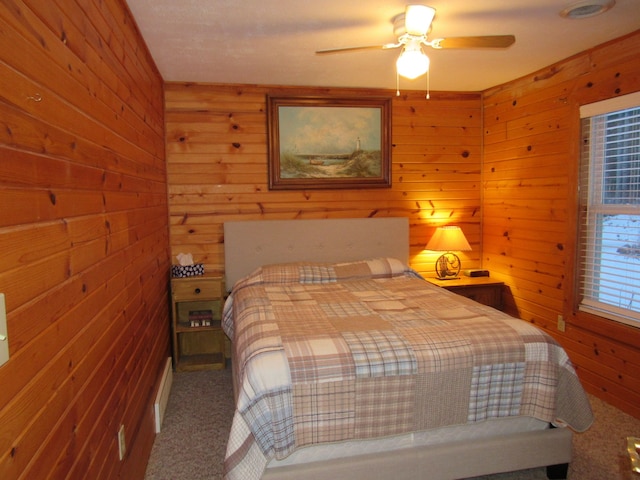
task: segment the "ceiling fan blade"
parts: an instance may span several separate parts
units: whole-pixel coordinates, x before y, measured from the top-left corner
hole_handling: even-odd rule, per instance
[[[431,43],[434,48],[454,49],[465,48],[506,48],[512,45],[515,41],[515,35],[496,35],[494,36],[480,36],[458,37],[452,37],[432,40]]]
[[[372,50],[382,50],[387,49],[398,48],[402,44],[387,44],[383,45],[362,46],[352,47],[347,47],[334,49],[330,49],[320,50],[315,52],[316,54],[321,55],[341,53],[346,53],[355,51]]]

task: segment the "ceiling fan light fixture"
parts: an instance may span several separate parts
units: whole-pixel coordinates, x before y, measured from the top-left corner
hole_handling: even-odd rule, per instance
[[[403,50],[396,62],[397,73],[402,76],[409,79],[414,79],[428,72],[430,64],[430,58],[424,53],[420,47],[414,48],[407,46]]]
[[[423,5],[407,5],[405,12],[405,27],[406,31],[409,35],[420,36],[426,35],[433,20],[436,12],[434,8]]]
[[[583,19],[601,14],[611,9],[615,4],[615,0],[585,0],[569,5],[560,12],[561,17],[569,19]]]

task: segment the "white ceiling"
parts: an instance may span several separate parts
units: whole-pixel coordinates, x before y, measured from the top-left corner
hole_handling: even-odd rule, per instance
[[[404,11],[406,1],[400,0],[126,0],[164,80],[171,81],[338,87],[395,88],[395,62],[400,50],[372,50],[321,56],[315,54],[315,50],[365,45],[381,45],[395,41],[391,19]],[[431,59],[430,84],[432,90],[459,91],[480,91],[520,77],[592,47],[640,29],[640,0],[617,0],[614,8],[598,16],[577,20],[564,19],[558,14],[562,9],[581,0],[428,0],[427,4],[438,10],[429,38],[484,35],[514,34],[517,42],[506,50],[436,50],[426,47],[425,51]],[[425,88],[425,76],[412,81],[401,78],[400,89],[421,90]]]

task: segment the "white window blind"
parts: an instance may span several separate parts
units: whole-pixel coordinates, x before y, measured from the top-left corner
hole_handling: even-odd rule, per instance
[[[602,316],[640,327],[640,94],[617,98],[611,102],[602,102],[584,107],[581,111],[582,139],[580,185],[579,246],[580,257],[579,280],[579,308]]]

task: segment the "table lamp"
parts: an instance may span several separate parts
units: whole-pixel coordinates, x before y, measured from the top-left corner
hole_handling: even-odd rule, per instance
[[[452,251],[470,251],[471,248],[460,227],[456,226],[445,226],[438,227],[426,246],[426,250],[441,251],[446,252],[437,259],[436,264],[436,272],[439,279],[444,280],[457,278],[461,268],[461,263],[459,257]]]

